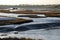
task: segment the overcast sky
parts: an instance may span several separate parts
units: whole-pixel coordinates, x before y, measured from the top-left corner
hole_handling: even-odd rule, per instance
[[[0,0],[0,4],[3,5],[1,4],[6,5],[14,5],[25,4],[35,5],[39,4],[37,5],[41,5],[44,4],[42,5],[46,4],[44,5],[49,4],[60,4],[60,0]]]

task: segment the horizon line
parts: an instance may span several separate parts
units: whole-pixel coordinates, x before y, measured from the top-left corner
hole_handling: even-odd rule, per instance
[[[1,5],[60,5],[60,4],[0,4]]]

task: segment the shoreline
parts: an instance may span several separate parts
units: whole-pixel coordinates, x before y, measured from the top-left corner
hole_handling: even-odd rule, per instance
[[[10,38],[0,38],[0,40],[36,40],[36,39],[28,38],[15,38],[17,37],[13,38],[9,37]],[[38,40],[43,40],[41,39],[37,39]]]
[[[6,18],[0,18],[0,19],[2,19],[2,20],[0,20],[0,25],[10,25],[10,24],[22,24],[22,23],[29,23],[29,22],[33,22],[33,20],[26,20],[26,19],[22,19],[20,18],[18,19],[18,18],[10,18],[10,17],[6,17]],[[4,19],[4,20],[3,20]]]
[[[17,11],[11,10],[13,11],[7,10],[2,10],[4,9],[0,10],[1,13],[5,13],[10,14],[8,13],[19,14],[32,14],[30,15],[35,14],[43,14],[47,17],[60,17],[60,10],[52,10],[48,11],[50,10],[42,11],[38,11],[26,10],[15,10]]]

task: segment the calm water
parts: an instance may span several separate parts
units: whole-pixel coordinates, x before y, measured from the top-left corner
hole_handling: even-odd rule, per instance
[[[26,30],[26,31],[19,31],[19,33],[18,34],[14,34],[15,31],[11,31],[12,29],[9,31],[6,34],[8,34],[8,36],[4,36],[4,37],[9,37],[10,35],[11,37],[19,37],[20,38],[20,37],[33,38],[34,39],[35,38],[35,39],[40,39],[40,38],[45,40],[60,40],[60,29],[50,29],[50,30],[46,30],[46,29],[34,29],[38,27],[39,28],[39,27],[45,27],[46,26],[46,27],[60,27],[60,23],[57,22],[60,22],[60,18],[30,18],[35,21],[30,23],[25,23],[25,24],[22,24],[20,25],[19,23],[18,25],[5,25],[5,26],[0,26],[0,28],[2,28],[2,29],[0,30],[0,32],[4,32],[10,29],[10,28],[17,28],[17,27],[22,27],[23,26],[23,27],[29,27],[30,28],[30,30]],[[46,23],[52,23],[52,24],[46,24]],[[31,25],[31,24],[36,24],[36,25]],[[3,38],[3,36],[0,36],[1,37]],[[53,23],[56,23],[56,24],[53,24]],[[41,25],[41,24],[44,24],[44,25]],[[25,25],[28,25],[28,26],[25,26]],[[5,27],[5,28],[2,28],[2,27]],[[30,24],[31,26],[29,26]],[[35,27],[35,28],[32,27]],[[8,27],[6,28],[6,27]],[[31,29],[33,29],[31,30]],[[3,30],[1,31],[1,30]],[[46,25],[45,25],[46,24]],[[10,32],[11,31],[11,32]],[[1,33],[0,33],[1,34]],[[5,34],[5,33],[4,33]]]

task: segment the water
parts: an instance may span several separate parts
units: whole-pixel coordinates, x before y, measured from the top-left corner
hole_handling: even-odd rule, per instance
[[[47,27],[48,28],[48,27],[60,27],[60,23],[59,23],[60,22],[60,18],[57,18],[55,17],[55,18],[48,17],[48,18],[30,18],[35,21],[34,22],[26,23],[20,25],[19,23],[18,25],[4,25],[4,26],[0,26],[1,29],[0,29],[0,35],[2,34],[7,34],[7,36],[0,36],[1,38],[4,38],[4,37],[18,37],[18,38],[25,37],[25,38],[33,38],[33,39],[43,39],[43,40],[60,40],[60,29],[49,29],[48,31],[46,28],[41,29],[41,28],[39,29],[39,27]],[[26,31],[19,31],[18,34],[14,34],[14,32],[17,32],[13,30],[15,28],[21,27],[22,25],[23,27],[29,27],[30,30],[26,30]],[[55,24],[55,23],[57,23]],[[42,25],[42,24],[44,24]],[[32,24],[33,24],[33,25]],[[27,26],[26,26],[27,25]],[[37,27],[38,27],[38,28]],[[12,29],[13,28],[13,29]],[[37,28],[37,29],[36,29]],[[11,29],[11,30],[10,29]]]
[[[10,18],[6,17],[8,18],[4,17],[0,17],[0,21],[3,20],[15,20],[17,18]]]
[[[19,34],[13,34],[14,32],[8,33],[8,36],[4,36],[4,37],[9,37],[10,36],[10,37],[18,37],[18,38],[25,37],[25,38],[33,38],[33,39],[44,39],[44,40],[60,40],[60,29],[54,29],[54,30],[45,30],[45,29],[38,29],[38,30],[29,30],[29,31],[19,32]],[[0,36],[1,37],[1,36]],[[3,36],[2,36],[3,37]]]

